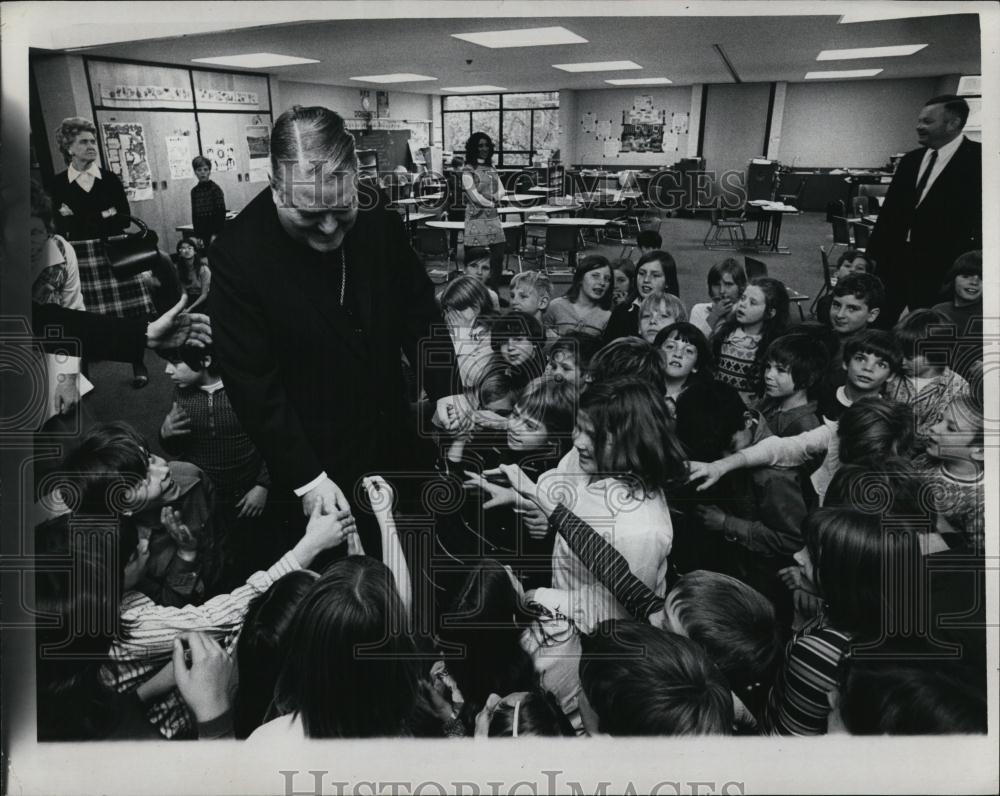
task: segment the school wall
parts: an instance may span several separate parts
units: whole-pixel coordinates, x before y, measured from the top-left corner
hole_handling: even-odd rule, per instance
[[[830,82],[788,83],[778,159],[788,165],[815,167],[880,167],[888,164],[890,156],[917,148],[915,123],[923,103],[936,94],[939,86],[955,88],[958,82],[940,78]]]
[[[354,118],[354,112],[362,110],[360,91],[358,87],[348,87],[279,80],[280,105],[275,99],[275,119],[282,112],[295,105],[319,105],[327,107],[349,119]],[[396,120],[410,120],[431,121],[433,116],[432,103],[438,99],[432,95],[393,91],[389,91],[389,118]],[[370,89],[371,108],[374,112],[376,105],[376,88],[373,84]]]
[[[61,172],[65,167],[63,156],[57,145],[56,132],[64,118],[79,116],[90,119],[93,115],[89,98],[83,57],[76,55],[56,55],[49,57],[40,57],[32,61],[34,77],[40,99],[41,111],[53,166],[56,173]]]
[[[626,166],[662,167],[671,165],[681,158],[688,157],[686,144],[679,151],[647,153],[622,152],[614,156],[604,156],[604,140],[598,140],[594,133],[584,134],[581,128],[581,117],[588,112],[594,113],[598,121],[611,121],[612,136],[620,135],[623,116],[633,105],[636,95],[651,95],[654,109],[666,111],[668,125],[672,113],[692,113],[692,86],[662,87],[637,86],[625,89],[580,90],[575,92],[575,114],[567,117],[560,113],[561,123],[565,117],[564,130],[567,141],[566,151],[575,155],[571,158],[563,152],[562,161],[568,164],[599,164],[611,170]],[[560,92],[560,104],[562,108],[562,95],[569,92]]]

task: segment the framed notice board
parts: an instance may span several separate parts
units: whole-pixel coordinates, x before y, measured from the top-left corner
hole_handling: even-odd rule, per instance
[[[378,156],[378,167],[381,172],[391,172],[399,165],[411,170],[413,165],[409,147],[410,130],[374,130],[369,132],[360,131],[355,133],[356,141],[356,148],[360,150],[374,150]]]

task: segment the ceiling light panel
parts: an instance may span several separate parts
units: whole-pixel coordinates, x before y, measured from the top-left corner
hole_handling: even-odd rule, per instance
[[[805,75],[805,79],[842,79],[872,77],[877,75],[883,71],[880,67],[873,69],[842,70],[838,71],[810,71]]]
[[[395,73],[391,74],[360,76],[350,77],[350,80],[373,83],[398,83],[409,82],[434,81],[438,78],[423,75],[408,73]]]
[[[514,30],[505,30],[452,34],[456,38],[489,48],[505,48],[539,46],[548,46],[587,43],[586,39],[573,33],[564,27],[545,27]]]
[[[503,87],[488,85],[474,85],[471,86],[442,87],[441,90],[444,91],[458,93],[476,93],[503,92],[509,90]]]
[[[627,61],[612,61],[554,64],[553,67],[567,72],[588,72],[611,71],[639,70],[643,68],[634,62],[625,60]]]
[[[320,63],[315,59],[262,52],[234,55],[199,58],[191,59],[194,62],[242,68],[264,68],[312,63]]]
[[[671,79],[664,77],[650,77],[648,78],[614,79],[608,79],[604,82],[614,85],[626,86],[631,85],[663,85],[672,83]]]
[[[885,57],[898,57],[912,55],[928,46],[927,44],[914,44],[912,45],[898,45],[863,48],[824,50],[817,57],[816,61],[841,60],[848,60]]]

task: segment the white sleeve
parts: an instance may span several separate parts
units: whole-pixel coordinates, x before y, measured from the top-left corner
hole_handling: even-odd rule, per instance
[[[742,450],[737,455],[742,457],[744,467],[749,468],[764,466],[773,466],[790,468],[799,466],[809,461],[815,456],[826,453],[829,447],[835,430],[825,424],[792,437],[784,437],[772,436]]]

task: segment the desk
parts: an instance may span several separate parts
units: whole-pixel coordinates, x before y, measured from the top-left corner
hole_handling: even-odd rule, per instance
[[[430,219],[436,219],[440,217],[441,213],[439,212],[420,212],[416,213],[408,214],[403,222],[408,225],[412,225]]]
[[[788,213],[799,213],[798,209],[792,206],[779,203],[769,202],[765,200],[755,200],[747,203],[756,208],[760,215],[757,221],[758,225],[755,240],[758,246],[765,246],[771,252],[781,254],[790,254],[788,248],[780,246],[780,234],[783,216]]]
[[[543,196],[536,194],[529,194],[509,193],[502,196],[502,201],[509,202],[537,202],[543,199]]]
[[[545,204],[528,207],[503,207],[498,209],[498,213],[502,215],[519,214],[523,216],[533,213],[554,215],[561,213],[574,212],[581,209],[582,205],[552,205]]]
[[[561,187],[555,186],[551,187],[541,186],[536,186],[531,188],[527,189],[527,193],[551,194],[561,192]]]

